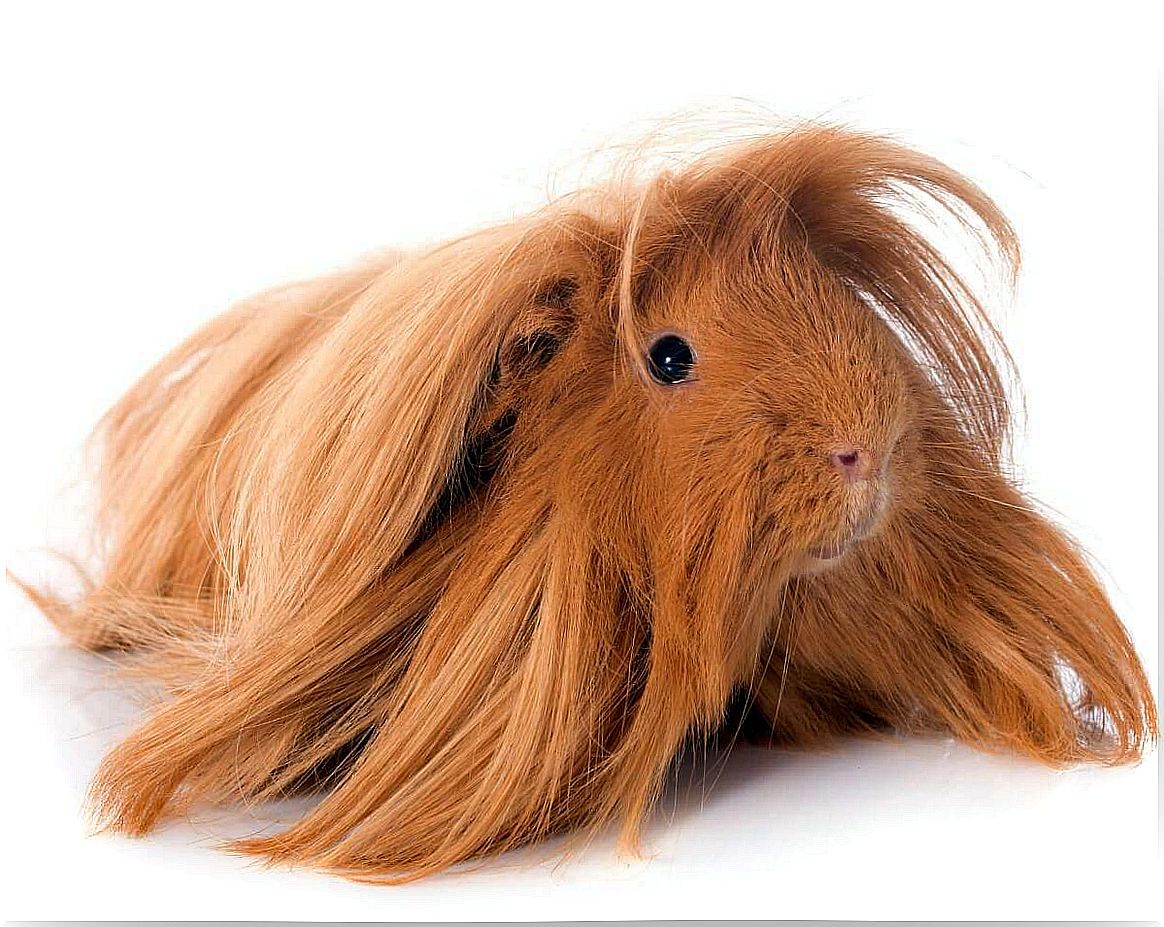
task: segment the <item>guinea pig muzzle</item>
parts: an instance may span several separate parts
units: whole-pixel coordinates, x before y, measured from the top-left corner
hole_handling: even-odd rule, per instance
[[[857,518],[849,521],[842,536],[837,539],[810,549],[809,553],[810,559],[823,565],[840,559],[856,544],[874,535],[879,527],[886,504],[884,491],[879,490],[870,509]]]
[[[811,572],[829,565],[843,557],[854,545],[874,535],[880,526],[889,501],[889,493],[885,463],[877,460],[875,456],[855,448],[846,448],[830,453],[830,461],[844,482],[844,523],[837,535],[826,542],[809,549],[807,572]]]

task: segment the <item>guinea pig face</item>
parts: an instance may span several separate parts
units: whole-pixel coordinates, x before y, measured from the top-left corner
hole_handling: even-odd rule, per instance
[[[666,502],[682,512],[724,504],[715,497],[726,486],[747,486],[754,544],[775,551],[790,575],[819,572],[840,563],[854,546],[876,535],[899,498],[909,491],[918,453],[911,426],[917,414],[911,386],[912,363],[900,341],[875,312],[832,275],[806,266],[802,256],[796,265],[737,275],[738,279],[697,272],[648,307],[644,321],[645,363],[660,464],[673,491]]]

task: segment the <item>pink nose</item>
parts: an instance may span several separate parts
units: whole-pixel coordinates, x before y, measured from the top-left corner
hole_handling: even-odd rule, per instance
[[[835,449],[829,454],[830,463],[850,482],[856,482],[870,478],[874,474],[875,468],[873,458],[866,450],[850,445],[846,445]]]

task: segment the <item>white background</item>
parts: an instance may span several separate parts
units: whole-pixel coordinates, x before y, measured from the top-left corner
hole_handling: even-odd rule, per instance
[[[151,362],[198,323],[258,288],[339,265],[374,246],[439,238],[539,204],[582,155],[677,111],[749,100],[785,117],[823,116],[897,134],[975,176],[1015,219],[1027,251],[1016,304],[1000,316],[1024,377],[1028,421],[1015,446],[1024,482],[1098,558],[1111,594],[1157,679],[1157,75],[1151,36],[1161,34],[1156,5],[1104,4],[1086,19],[1049,4],[820,5],[820,12],[718,1],[704,5],[609,4],[340,7],[85,4],[6,6],[0,29],[2,288],[6,414],[4,527],[13,566],[36,573],[35,546],[75,542],[80,530],[62,488],[74,471],[82,438],[98,416]],[[145,842],[87,835],[79,809],[92,767],[132,716],[132,707],[104,689],[98,661],[66,651],[8,584],[4,587],[6,759],[3,805],[5,917],[16,918],[807,918],[1158,918],[1157,755],[1136,769],[1055,771],[942,743],[845,746],[826,756],[739,751],[710,793],[679,793],[649,829],[647,860],[619,859],[606,843],[557,868],[528,853],[402,888],[370,888],[304,872],[268,869],[214,851],[214,837],[247,821],[178,822]]]

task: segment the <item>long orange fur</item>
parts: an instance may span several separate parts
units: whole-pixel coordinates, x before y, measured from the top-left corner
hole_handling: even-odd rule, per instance
[[[78,602],[27,587],[54,624],[80,646],[123,653],[127,665],[162,682],[170,696],[102,762],[91,792],[100,821],[132,835],[199,801],[253,802],[307,789],[324,792],[317,806],[284,832],[235,844],[243,851],[373,879],[406,880],[563,831],[589,832],[615,821],[630,847],[684,739],[721,729],[733,704],[756,740],[807,745],[858,732],[942,731],[982,748],[1012,750],[1050,763],[1134,761],[1158,733],[1152,693],[1126,633],[1080,551],[1005,477],[1007,356],[976,295],[914,220],[942,213],[1006,270],[1018,267],[1013,229],[981,190],[939,162],[883,139],[819,125],[720,149],[635,187],[619,185],[563,200],[532,216],[411,255],[388,254],[352,270],[258,296],[214,320],[158,364],[111,410],[100,427],[103,572]],[[666,387],[652,381],[643,353],[657,332],[681,332],[698,353],[692,381]],[[878,476],[849,486],[828,459],[836,446],[861,448],[879,464]],[[876,527],[857,543],[857,517],[878,510]]]

